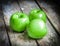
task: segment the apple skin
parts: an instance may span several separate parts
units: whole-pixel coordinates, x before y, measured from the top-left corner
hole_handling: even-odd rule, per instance
[[[24,31],[24,30],[29,23],[29,18],[26,14],[19,12],[17,12],[13,14],[12,15],[10,19],[10,26],[13,30],[17,32],[21,32]]]
[[[29,37],[36,39],[42,38],[47,34],[47,30],[46,25],[44,21],[39,19],[35,19],[31,21],[27,28],[27,32]]]
[[[30,21],[34,19],[42,19],[46,24],[46,18],[47,20],[46,13],[42,10],[38,9],[35,9],[31,10],[29,15]]]

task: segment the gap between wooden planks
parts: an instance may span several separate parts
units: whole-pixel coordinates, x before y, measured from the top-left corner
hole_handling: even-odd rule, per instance
[[[3,16],[2,11],[2,4],[0,4],[0,46],[10,46],[9,40],[5,27]]]
[[[53,2],[48,2],[40,1],[36,0],[40,7],[42,7],[43,10],[48,12],[46,12],[48,18],[51,22],[51,23],[56,30],[59,36],[60,34],[60,15],[59,11],[60,13],[60,9],[59,5]]]
[[[59,43],[59,39],[60,41],[59,37],[55,31],[52,26],[49,22],[48,19],[46,25],[48,30],[48,34],[42,39],[41,40],[37,40],[40,45],[43,46],[59,46],[60,44]],[[26,1],[28,0],[22,0],[18,1],[20,3],[18,3],[20,7],[20,8],[24,13],[28,14],[29,13],[31,9],[38,8],[36,9],[40,8],[38,6],[34,1],[35,0],[31,1],[33,0]],[[27,11],[28,11],[28,12],[27,13]]]
[[[36,42],[33,40],[29,38],[28,37],[26,33],[25,32],[21,33],[12,32],[14,31],[10,29],[9,24],[9,20],[12,14],[16,12],[21,12],[21,11],[17,3],[18,2],[12,1],[8,1],[8,3],[2,5],[3,7],[4,18],[7,28],[7,29],[10,39],[12,46],[37,46]]]

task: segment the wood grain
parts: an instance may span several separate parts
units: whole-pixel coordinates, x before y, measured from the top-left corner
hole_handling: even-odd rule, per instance
[[[5,27],[4,20],[3,19],[2,8],[1,3],[0,5],[0,46],[10,46],[10,45],[7,33]]]
[[[55,31],[52,26],[49,22],[48,19],[46,24],[48,32],[46,36],[43,38],[39,40],[37,40],[39,45],[44,46],[59,46],[60,45],[59,42],[60,41],[59,37]],[[21,0],[17,2],[19,2],[19,5],[23,12],[27,14],[28,15],[31,9],[33,9],[38,8],[36,9],[40,8],[38,6],[34,1],[30,0],[29,1],[25,0]]]
[[[47,16],[57,31],[60,33],[60,6],[58,4],[47,2],[42,1],[41,3],[41,1],[37,1],[39,5],[43,8],[44,11],[48,11],[46,12]]]
[[[12,46],[37,46],[35,41],[30,39],[30,37],[29,39],[27,35],[26,32],[20,33],[13,32],[12,28],[11,30],[10,27],[9,28],[7,27],[7,29],[10,39]],[[6,26],[9,26],[9,23],[10,18],[12,14],[18,11],[18,12],[22,12],[21,11],[17,3],[18,2],[13,2],[9,1],[8,3],[4,4],[3,5],[3,9],[4,17],[6,25]]]

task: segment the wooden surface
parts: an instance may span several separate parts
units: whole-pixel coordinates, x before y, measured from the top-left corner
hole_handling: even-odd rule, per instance
[[[43,39],[39,40],[38,39],[38,43],[42,46],[60,46],[58,45],[60,41],[59,41],[58,37],[59,38],[55,31],[51,25],[48,20],[47,21],[46,26],[47,24],[48,33]],[[20,3],[19,1],[20,7],[24,13],[29,14],[29,13],[31,10],[32,9],[37,8],[38,9],[39,8],[35,2],[34,1],[30,1],[24,0],[26,1],[20,1]],[[28,12],[27,13],[27,11],[28,11]]]
[[[1,6],[0,4],[0,46],[10,46],[8,36],[6,31],[4,22],[3,17]]]
[[[41,3],[41,1],[37,1],[40,6],[40,8],[41,6],[43,10],[46,11],[48,12],[46,12],[47,16],[53,25],[56,30],[60,33],[60,6],[57,4],[52,2],[50,3],[51,2],[46,2],[42,1]]]
[[[12,46],[37,46],[35,41],[28,38],[27,34],[25,32],[23,33],[17,33],[13,32],[10,28],[8,28],[8,32]],[[22,12],[21,11],[17,3],[18,2],[10,2],[12,1],[8,2],[7,4],[3,4],[3,9],[4,17],[6,25],[7,26],[9,26],[9,20],[11,16],[11,14],[17,12],[18,11]]]
[[[29,0],[28,2],[27,0],[18,0],[18,2],[17,1],[15,2],[15,1],[8,1],[8,2],[2,4],[3,14],[4,14],[4,21],[1,22],[4,22],[5,21],[6,27],[7,27],[6,31],[8,31],[8,35],[9,35],[10,41],[11,42],[11,46],[60,46],[59,42],[60,43],[60,36],[58,36],[58,34],[55,32],[55,29],[52,26],[47,18],[47,23],[46,22],[47,30],[48,30],[48,32],[47,35],[41,39],[37,40],[30,39],[27,35],[26,31],[24,31],[23,33],[16,33],[16,32],[13,32],[13,30],[9,26],[11,25],[9,25],[9,21],[12,14],[18,11],[18,12],[23,12],[26,13],[28,15],[31,9],[34,9],[35,8],[39,9],[39,7],[34,0]],[[50,12],[46,12],[49,13],[49,14],[47,14],[48,17],[50,15]],[[56,14],[54,12],[56,11],[52,11],[52,13]],[[51,22],[55,20],[53,18]],[[49,7],[49,5],[47,5],[47,7]],[[1,25],[5,23],[1,23]],[[41,5],[42,7],[43,5]],[[1,19],[2,17],[0,17]],[[5,31],[5,29],[4,30]],[[42,4],[43,4],[43,3]],[[46,7],[46,6],[45,6]],[[53,10],[53,9],[52,10]],[[51,15],[52,16],[52,15]],[[59,22],[58,22],[59,23]],[[54,24],[54,23],[53,23]],[[3,25],[4,26],[4,25]],[[3,30],[3,29],[2,29]],[[7,38],[6,39],[7,39]]]

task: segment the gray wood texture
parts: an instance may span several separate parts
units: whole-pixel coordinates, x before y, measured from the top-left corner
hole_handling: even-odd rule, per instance
[[[9,23],[10,18],[12,14],[18,11],[19,12],[22,12],[23,11],[25,13],[28,15],[30,11],[30,10],[35,8],[39,9],[39,8],[35,1],[33,0],[19,0],[18,2],[12,1],[13,2],[9,1],[7,3],[3,4],[2,5],[4,17],[5,23],[7,27],[7,29],[9,36],[12,46],[37,46],[37,44],[35,40],[29,38],[27,35],[26,31],[22,33],[18,33],[14,32],[13,31],[9,26],[10,26]],[[40,45],[43,46],[60,46],[59,42],[60,44],[60,39],[56,32],[55,31],[52,26],[49,22],[49,21],[48,19],[46,24],[48,32],[46,36],[41,39],[37,40],[37,41],[39,45],[40,46]],[[50,13],[51,12],[46,12],[49,13],[48,15],[47,13],[47,17]],[[55,14],[53,10],[52,13],[54,13]],[[46,6],[49,7],[49,5]],[[2,22],[1,25],[3,24]],[[44,8],[43,6],[42,8]],[[52,21],[54,21],[53,19]],[[50,8],[51,8],[51,7],[50,6]],[[2,18],[2,17],[1,16],[1,18]],[[0,18],[0,20],[1,20],[1,19]],[[4,28],[4,30],[5,30],[5,29]],[[22,10],[22,11],[21,11],[21,10]]]
[[[49,23],[48,19],[46,24],[48,32],[47,34],[44,38],[37,40],[38,44],[42,46],[60,46],[59,42],[60,42],[59,36],[57,34],[50,23]],[[36,9],[40,8],[38,6],[34,1],[30,0],[29,1],[25,0],[21,0],[17,2],[19,2],[19,5],[22,11],[28,15],[31,9],[33,9],[38,8]],[[52,21],[53,21],[53,20],[52,19]]]
[[[46,2],[42,1],[41,3],[41,1],[37,1],[39,5],[43,8],[44,11],[48,11],[46,12],[47,16],[57,31],[60,33],[60,6],[57,4],[53,2],[49,3],[51,2]]]
[[[9,41],[7,34],[5,27],[4,20],[3,19],[2,8],[1,3],[0,5],[0,46],[10,46]]]
[[[8,3],[2,5],[3,7],[4,18],[7,28],[10,39],[12,46],[37,46],[36,42],[33,40],[29,38],[28,37],[26,33],[27,32],[20,33],[12,32],[14,31],[10,29],[9,25],[9,21],[12,14],[18,11],[19,12],[21,12],[20,8],[17,3],[18,2],[13,2],[9,1]]]

